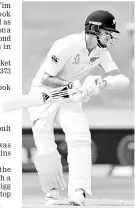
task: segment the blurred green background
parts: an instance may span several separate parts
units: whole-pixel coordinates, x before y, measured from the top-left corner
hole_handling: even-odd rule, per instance
[[[122,110],[126,112],[125,115],[130,115],[130,121],[131,119],[131,114],[133,114],[134,102],[134,70],[131,64],[133,57],[134,53],[133,49],[134,43],[133,37],[128,34],[127,28],[127,24],[134,21],[134,1],[66,1],[41,1],[36,1],[34,2],[22,2],[22,60],[23,61],[22,68],[22,73],[23,93],[27,93],[30,88],[31,82],[44,58],[52,45],[54,41],[62,37],[70,34],[79,33],[84,29],[84,23],[86,18],[92,11],[100,9],[107,10],[115,16],[117,24],[117,28],[120,32],[119,40],[117,40],[115,45],[110,51],[112,56],[114,60],[118,66],[122,74],[126,75],[130,80],[131,84],[127,89],[123,90],[115,90],[101,93],[99,96],[92,97],[90,101],[84,105],[84,109],[88,111],[92,109],[107,110]],[[102,75],[102,69],[97,67],[94,73],[97,74],[97,73]],[[25,111],[23,116],[24,122],[26,125],[28,117]]]

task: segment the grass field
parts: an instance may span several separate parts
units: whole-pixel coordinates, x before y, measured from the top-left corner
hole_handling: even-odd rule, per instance
[[[86,200],[86,204],[85,207],[92,208],[115,208],[119,207],[120,208],[132,208],[134,207],[133,202],[134,196],[133,192],[134,186],[133,184],[134,182],[132,177],[115,177],[109,176],[107,177],[92,177],[92,197],[90,197]],[[44,203],[44,195],[40,188],[39,182],[38,180],[37,173],[23,173],[23,208],[47,208]],[[72,206],[68,204],[67,192],[66,188],[65,191],[61,191],[60,193],[61,197],[60,201],[61,205],[56,205],[51,207],[72,207]],[[66,183],[68,183],[68,173],[64,174],[64,175]]]

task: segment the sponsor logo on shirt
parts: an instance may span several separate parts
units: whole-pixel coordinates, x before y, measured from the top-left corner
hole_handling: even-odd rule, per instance
[[[79,64],[80,62],[80,54],[77,54],[76,57],[75,57],[73,62],[71,63],[74,64]]]
[[[57,64],[59,60],[59,58],[58,58],[54,55],[52,55],[51,58],[52,61]]]
[[[39,118],[35,120],[34,120],[32,124],[33,127],[39,119]]]
[[[90,60],[90,62],[88,63],[92,64],[98,59],[101,57],[91,57]]]

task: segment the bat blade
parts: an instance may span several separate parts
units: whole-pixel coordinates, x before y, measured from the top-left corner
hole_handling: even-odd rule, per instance
[[[34,91],[36,92],[31,92],[27,94],[14,97],[7,100],[3,101],[1,105],[3,112],[9,112],[25,108],[35,107],[34,106],[46,104],[48,103],[60,101],[66,99],[70,99],[70,96],[79,91],[79,89],[68,89],[68,87],[67,86],[63,86],[65,87],[55,88],[55,89],[44,92],[40,90]]]
[[[3,101],[1,105],[3,112],[8,112],[17,110],[25,108],[33,107],[37,105],[41,105],[45,103],[46,102],[45,97],[46,94],[41,92],[37,92],[33,93],[29,93],[25,95],[22,95],[11,98],[7,100]]]

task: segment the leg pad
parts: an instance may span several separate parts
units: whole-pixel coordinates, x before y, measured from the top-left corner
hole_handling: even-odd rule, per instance
[[[62,166],[61,163],[61,159],[59,154],[57,150],[54,151],[48,154],[43,155],[39,155],[37,154],[35,158],[35,166],[38,172],[38,174],[41,186],[43,191],[46,192],[53,188],[64,190],[62,189],[66,188],[66,185],[63,176]]]

